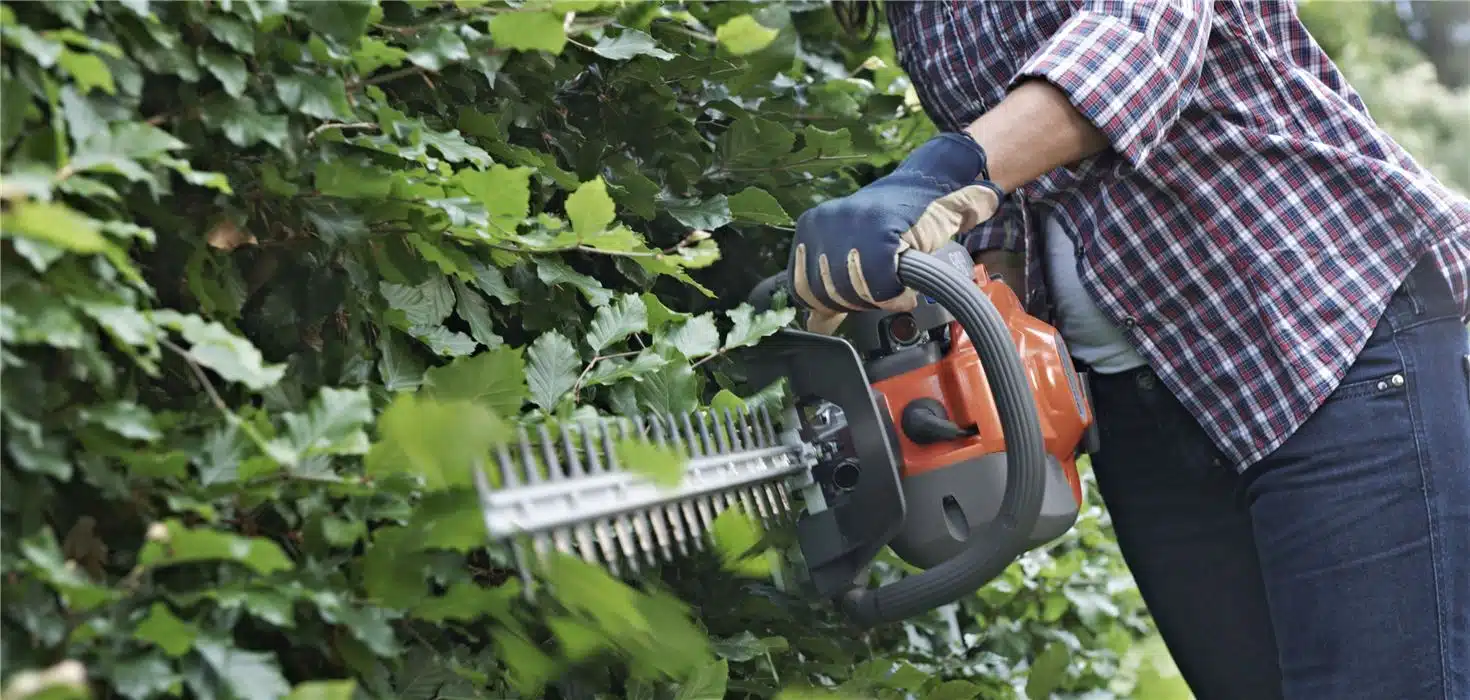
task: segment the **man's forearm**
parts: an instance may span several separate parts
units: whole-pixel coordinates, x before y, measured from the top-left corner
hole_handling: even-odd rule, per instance
[[[1079,113],[1060,89],[1042,80],[1030,80],[1013,89],[1006,98],[967,127],[967,131],[986,152],[991,181],[1009,193],[1058,167],[1069,166],[1109,148],[1107,137]]]

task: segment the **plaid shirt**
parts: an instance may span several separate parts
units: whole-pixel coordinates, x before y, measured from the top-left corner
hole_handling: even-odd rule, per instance
[[[1035,220],[1054,212],[1077,239],[1083,285],[1240,470],[1279,447],[1339,384],[1399,283],[1422,256],[1431,255],[1470,319],[1470,202],[1441,184],[1375,125],[1361,100],[1296,17],[1293,3],[1183,0],[962,1],[891,2],[884,3],[899,58],[930,117],[944,130],[961,130],[1004,97],[1008,88],[1024,77],[1043,77],[1066,92],[1075,106],[1110,139],[1113,149],[1071,169],[1058,169],[1016,192],[1000,215],[968,235],[971,250],[1002,248],[1027,252],[1024,296],[1032,309],[1045,309]]]

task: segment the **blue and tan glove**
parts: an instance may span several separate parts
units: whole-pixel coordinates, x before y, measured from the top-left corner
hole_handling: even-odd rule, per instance
[[[908,311],[916,305],[915,291],[904,288],[897,276],[898,255],[911,248],[930,253],[956,237],[993,217],[1005,193],[990,181],[984,150],[966,133],[942,133],[915,150],[891,173],[848,196],[824,202],[799,216],[788,272],[788,286],[809,310],[808,330],[830,335],[850,312],[879,308],[894,311]]]

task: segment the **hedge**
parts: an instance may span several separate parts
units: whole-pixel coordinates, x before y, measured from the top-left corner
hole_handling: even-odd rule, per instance
[[[131,1],[0,4],[0,144],[4,157],[0,324],[3,370],[3,612],[0,632],[3,698],[452,698],[987,697],[1177,697],[1178,689],[1094,495],[1077,528],[968,599],[907,624],[864,633],[760,567],[733,566],[732,551],[753,535],[734,522],[709,553],[623,580],[576,560],[556,559],[525,590],[503,550],[488,544],[467,466],[518,429],[636,411],[678,411],[759,401],[725,357],[790,321],[790,311],[755,314],[740,295],[784,263],[793,217],[818,201],[855,189],[932,133],[881,31],[869,42],[842,32],[825,2],[672,4],[589,0],[342,2]]]

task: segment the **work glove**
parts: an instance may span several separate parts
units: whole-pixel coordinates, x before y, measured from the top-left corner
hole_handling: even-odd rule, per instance
[[[880,308],[894,312],[912,310],[916,305],[916,292],[901,285],[897,273],[898,255],[911,248],[931,253],[957,236],[992,218],[1005,193],[989,180],[985,152],[968,133],[942,133],[913,151],[893,172],[843,198],[828,200],[799,216],[787,272],[789,288],[810,311],[806,327],[811,331],[831,335],[850,312]]]

